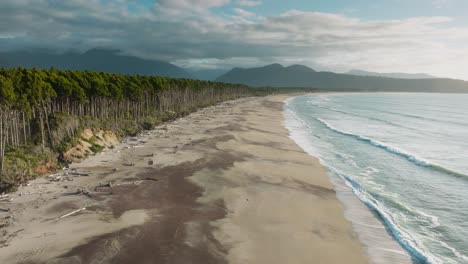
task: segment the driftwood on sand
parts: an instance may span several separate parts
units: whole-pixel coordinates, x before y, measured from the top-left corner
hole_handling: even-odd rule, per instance
[[[71,172],[70,175],[79,176],[88,176],[91,174],[87,173],[83,173],[75,172]]]
[[[85,206],[84,208],[78,209],[69,213],[66,214],[59,217],[58,219],[62,219],[66,217],[70,216],[82,211],[86,210]]]
[[[13,198],[9,198],[8,194],[7,196],[5,196],[1,198],[0,197],[0,202],[9,202],[13,200]]]

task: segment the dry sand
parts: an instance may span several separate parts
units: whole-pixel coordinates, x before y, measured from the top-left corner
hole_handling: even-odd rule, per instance
[[[8,213],[0,212],[0,219],[5,226],[0,228],[0,263],[204,263],[267,264],[282,263],[367,263],[363,248],[354,235],[351,226],[343,217],[343,207],[337,199],[333,187],[318,160],[308,155],[288,137],[288,131],[284,128],[282,110],[285,96],[271,96],[263,98],[248,98],[227,102],[201,110],[188,116],[125,141],[114,148],[75,164],[60,173],[66,181],[50,182],[47,178],[37,179],[10,196],[14,200],[0,205],[12,209]],[[111,183],[113,188],[106,187],[95,189],[97,185]],[[86,209],[66,217],[59,217],[82,208]]]

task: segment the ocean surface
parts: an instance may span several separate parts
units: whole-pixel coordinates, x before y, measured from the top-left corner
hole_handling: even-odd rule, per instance
[[[340,94],[321,94],[301,96],[288,100],[285,111],[287,126],[291,133],[291,137],[309,153],[319,158],[334,178],[338,194],[347,190],[364,203],[389,235],[398,247],[415,263],[468,263],[468,95],[451,94],[381,93],[342,93]],[[362,224],[354,217],[353,226],[357,232],[371,232],[373,226],[379,228],[375,223],[371,224],[361,217]],[[373,241],[386,239],[379,235],[367,235],[369,243],[363,242],[372,250]],[[396,246],[385,250],[403,255]],[[341,193],[341,200],[351,200],[346,195]],[[386,254],[378,254],[373,258],[385,258]],[[368,226],[367,230],[358,228],[359,225]],[[353,203],[345,202],[345,206],[353,206]]]

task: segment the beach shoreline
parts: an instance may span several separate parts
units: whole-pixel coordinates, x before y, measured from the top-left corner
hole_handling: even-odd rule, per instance
[[[283,107],[287,94],[257,98],[247,98],[230,101],[206,108],[170,123],[163,124],[134,138],[129,138],[114,148],[70,166],[70,170],[89,176],[74,176],[72,181],[50,182],[45,178],[35,180],[11,195],[10,212],[0,214],[1,219],[7,218],[9,226],[4,227],[6,240],[0,250],[0,262],[9,263],[151,263],[369,263],[364,249],[344,215],[344,208],[337,198],[334,187],[319,161],[302,150],[289,136],[289,132],[284,126]],[[94,189],[92,193],[76,192],[77,189]]]
[[[309,140],[312,132],[290,106],[291,102],[297,97],[289,97],[285,102],[285,108],[284,112],[285,120],[285,127],[288,128],[290,138],[308,154],[318,159],[320,163],[327,170],[327,175],[334,186],[338,199],[344,206],[344,213],[345,217],[352,225],[354,232],[365,247],[366,253],[372,263],[379,264],[394,263],[409,264],[413,263],[412,257],[398,242],[394,236],[392,236],[391,231],[384,223],[381,216],[363,201],[359,199],[357,195],[349,182],[335,173],[333,167],[328,164],[321,158],[321,154],[314,144]],[[323,93],[317,93],[313,96],[318,96],[323,95]]]

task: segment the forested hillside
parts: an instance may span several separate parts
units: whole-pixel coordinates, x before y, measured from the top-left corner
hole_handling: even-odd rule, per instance
[[[29,155],[31,150],[38,152],[59,154],[66,150],[67,146],[79,130],[92,121],[101,124],[125,124],[125,122],[136,123],[149,126],[162,120],[192,111],[198,107],[209,105],[220,101],[253,95],[254,91],[246,86],[185,79],[177,79],[151,76],[125,75],[86,71],[63,71],[55,69],[44,70],[17,68],[15,69],[0,69],[0,191],[12,186],[22,175],[15,175],[21,172],[6,168],[17,161],[8,158],[18,155],[18,151]],[[129,128],[119,127],[124,130]]]

